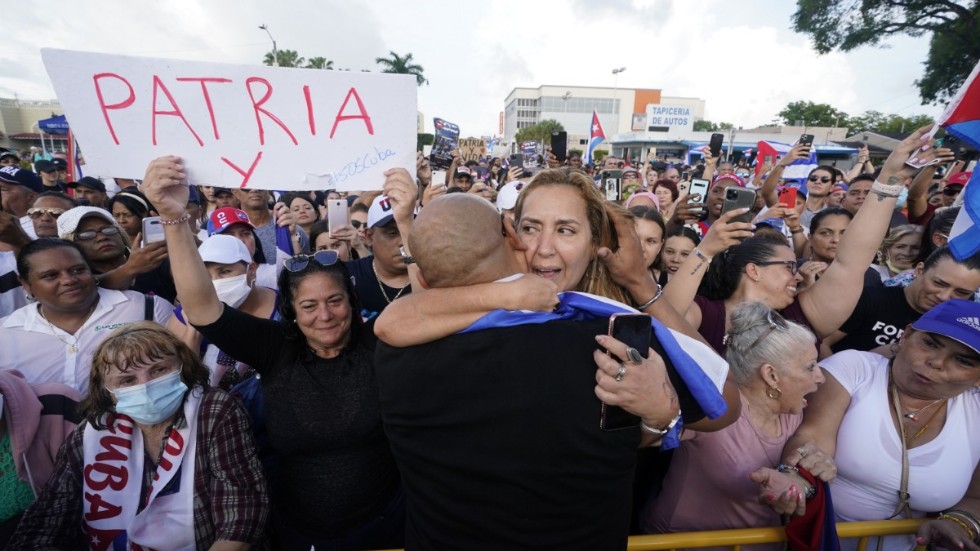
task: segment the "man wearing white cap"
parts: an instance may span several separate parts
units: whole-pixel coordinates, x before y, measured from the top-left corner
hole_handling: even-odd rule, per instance
[[[524,181],[514,181],[508,183],[499,189],[496,204],[499,212],[504,216],[514,222],[514,210],[516,203],[521,191],[526,185]]]

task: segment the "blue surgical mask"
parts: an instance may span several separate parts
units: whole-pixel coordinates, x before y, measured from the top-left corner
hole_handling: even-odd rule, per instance
[[[181,404],[184,396],[188,389],[180,377],[181,368],[173,372],[142,384],[110,391],[117,400],[115,408],[117,413],[126,415],[139,423],[149,425],[160,423],[173,415]]]
[[[908,195],[908,188],[903,188],[898,196],[896,205],[895,209],[901,209],[905,207],[907,201]]]

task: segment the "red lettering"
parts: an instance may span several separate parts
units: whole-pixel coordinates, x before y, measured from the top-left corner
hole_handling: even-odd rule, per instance
[[[85,492],[84,497],[89,504],[89,511],[85,513],[84,518],[87,522],[102,520],[114,517],[122,513],[122,507],[117,505],[112,504],[104,500],[100,494],[96,494]]]
[[[172,431],[165,445],[165,451],[173,455],[177,455],[184,449],[184,442],[183,438],[177,430],[172,430]]]
[[[111,434],[116,434],[117,429],[122,433],[132,435],[133,433],[133,421],[127,416],[119,414],[116,414],[112,423],[109,423],[107,429]]]
[[[216,124],[215,116],[213,107],[207,86],[208,83],[228,83],[233,82],[229,79],[225,78],[190,77],[175,79],[180,82],[199,82],[209,115],[214,136],[216,140],[220,139],[219,133]]]
[[[225,157],[221,157],[220,159],[243,176],[243,180],[240,186],[241,188],[245,188],[262,156],[261,150],[256,156],[247,172],[243,170]]]
[[[246,80],[246,87],[253,105],[253,108],[259,133],[260,144],[265,146],[264,129],[260,116],[260,112],[268,117],[282,128],[296,146],[299,142],[288,128],[276,115],[261,107],[269,98],[272,93],[272,85],[265,79],[258,77],[251,77]],[[265,93],[260,100],[256,101],[252,88],[252,83],[260,83],[266,86]]]
[[[203,142],[188,122],[175,102],[170,92],[158,77],[154,74],[153,80],[152,107],[153,105],[152,118],[152,141],[153,145],[157,145],[156,128],[157,117],[160,115],[175,116],[179,117],[198,142],[200,146],[204,146]],[[173,111],[157,111],[157,97],[158,90],[162,90],[173,108]]]
[[[120,144],[108,115],[108,110],[113,109],[123,109],[132,105],[135,101],[135,93],[133,88],[127,80],[120,76],[114,73],[100,73],[93,76],[94,83],[101,110],[106,124],[116,145]],[[128,89],[129,95],[126,99],[120,102],[112,104],[106,104],[102,89],[100,82],[104,78],[114,78],[123,82]]]
[[[366,110],[362,101],[355,88],[351,87],[342,105],[337,114],[330,133],[330,138],[333,138],[338,125],[342,121],[357,119],[363,120],[369,134],[374,135],[371,119]],[[343,115],[344,112],[352,96],[353,96],[357,104],[360,113],[356,115]]]
[[[120,450],[116,449],[116,445],[127,450],[132,450],[132,441],[118,436],[104,436],[99,441],[100,445],[105,451],[101,452],[95,456],[95,461],[116,461],[121,462],[127,460],[129,455]]]
[[[312,136],[316,136],[316,130],[315,121],[312,104],[309,86],[304,84],[303,89],[307,110],[308,122]]]
[[[126,483],[128,480],[128,472],[125,466],[114,466],[103,463],[97,463],[86,466],[83,472],[87,485],[94,490],[100,491],[110,486],[113,490],[120,491],[125,488]],[[96,480],[93,476],[93,471],[106,476],[102,480]]]

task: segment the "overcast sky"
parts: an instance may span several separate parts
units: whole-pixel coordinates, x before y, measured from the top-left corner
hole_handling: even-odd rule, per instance
[[[806,36],[790,31],[795,2],[784,0],[565,0],[420,1],[388,0],[280,0],[260,2],[217,0],[169,0],[160,3],[125,0],[35,1],[5,9],[0,98],[49,99],[55,97],[38,50],[45,47],[239,64],[259,63],[272,44],[258,25],[266,23],[281,49],[297,50],[304,57],[324,56],[340,68],[376,70],[375,58],[392,52],[413,54],[430,82],[419,90],[419,109],[426,115],[429,132],[434,115],[459,123],[463,135],[495,134],[504,99],[515,86],[556,85],[613,86],[612,68],[626,66],[617,83],[622,88],[662,88],[664,95],[705,98],[707,119],[751,127],[771,122],[789,101],[800,100],[828,103],[853,115],[872,109],[886,113],[939,115],[941,107],[921,106],[914,80],[920,78],[929,40],[906,38],[889,40],[887,49],[863,48],[853,53],[818,56]]]

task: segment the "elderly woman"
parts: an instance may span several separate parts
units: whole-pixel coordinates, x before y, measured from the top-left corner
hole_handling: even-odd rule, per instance
[[[742,528],[752,526],[780,526],[780,519],[772,510],[756,501],[758,488],[747,476],[762,465],[774,468],[778,465],[784,445],[800,424],[807,395],[817,390],[824,378],[818,367],[814,335],[804,326],[784,320],[780,315],[758,301],[738,306],[731,314],[731,329],[728,335],[727,359],[738,386],[742,411],[735,423],[716,432],[689,431],[690,438],[675,452],[660,495],[649,502],[640,525],[646,533],[658,533]]]
[[[891,228],[881,244],[879,252],[879,262],[871,267],[880,274],[882,282],[903,272],[911,270],[915,265],[916,258],[918,257],[923,228],[917,225],[907,224]]]
[[[27,510],[10,544],[13,549],[76,549],[100,541],[101,548],[204,549],[246,550],[260,541],[269,511],[267,490],[254,449],[246,413],[234,398],[208,386],[208,372],[192,351],[167,330],[153,323],[138,323],[115,330],[96,350],[88,382],[88,395],[79,406],[85,419],[64,444],[52,476],[38,500]]]
[[[980,328],[980,304],[953,298],[936,306],[906,328],[900,341],[893,346],[893,360],[871,352],[845,351],[821,361],[827,381],[812,398],[802,424],[786,445],[782,462],[808,469],[812,475],[831,482],[838,521],[850,521],[924,517],[927,512],[948,511],[941,521],[919,532],[934,543],[953,549],[978,538],[976,519],[980,512],[975,472],[980,462],[980,440],[974,435],[980,418]],[[796,500],[784,500],[787,483],[804,484],[794,472],[780,473],[763,470],[763,492],[781,496],[775,505],[780,512],[798,512]],[[885,537],[883,549],[913,549],[911,536]],[[816,463],[810,451],[814,446],[834,456],[837,468],[825,462]],[[965,517],[948,510],[967,510]],[[854,548],[854,542],[841,542],[845,548]]]
[[[134,291],[117,291],[99,287],[79,246],[69,241],[51,238],[41,238],[26,245],[18,255],[17,264],[21,284],[33,302],[17,310],[0,323],[0,370],[18,369],[30,383],[57,382],[65,384],[84,394],[87,388],[93,351],[105,338],[110,329],[142,320],[156,321],[163,324],[170,318],[173,306],[163,298],[146,296]]]
[[[272,445],[281,457],[273,490],[277,544],[280,549],[306,551],[312,547],[338,550],[401,547],[404,535],[404,503],[399,476],[383,429],[375,374],[373,330],[362,325],[350,275],[333,250],[288,258],[279,279],[281,321],[251,315],[222,303],[193,239],[189,226],[183,223],[188,188],[178,182],[186,177],[177,157],[163,157],[150,162],[143,187],[160,212],[185,320],[195,327],[207,340],[236,360],[252,367],[259,373],[265,401],[266,426]]]

